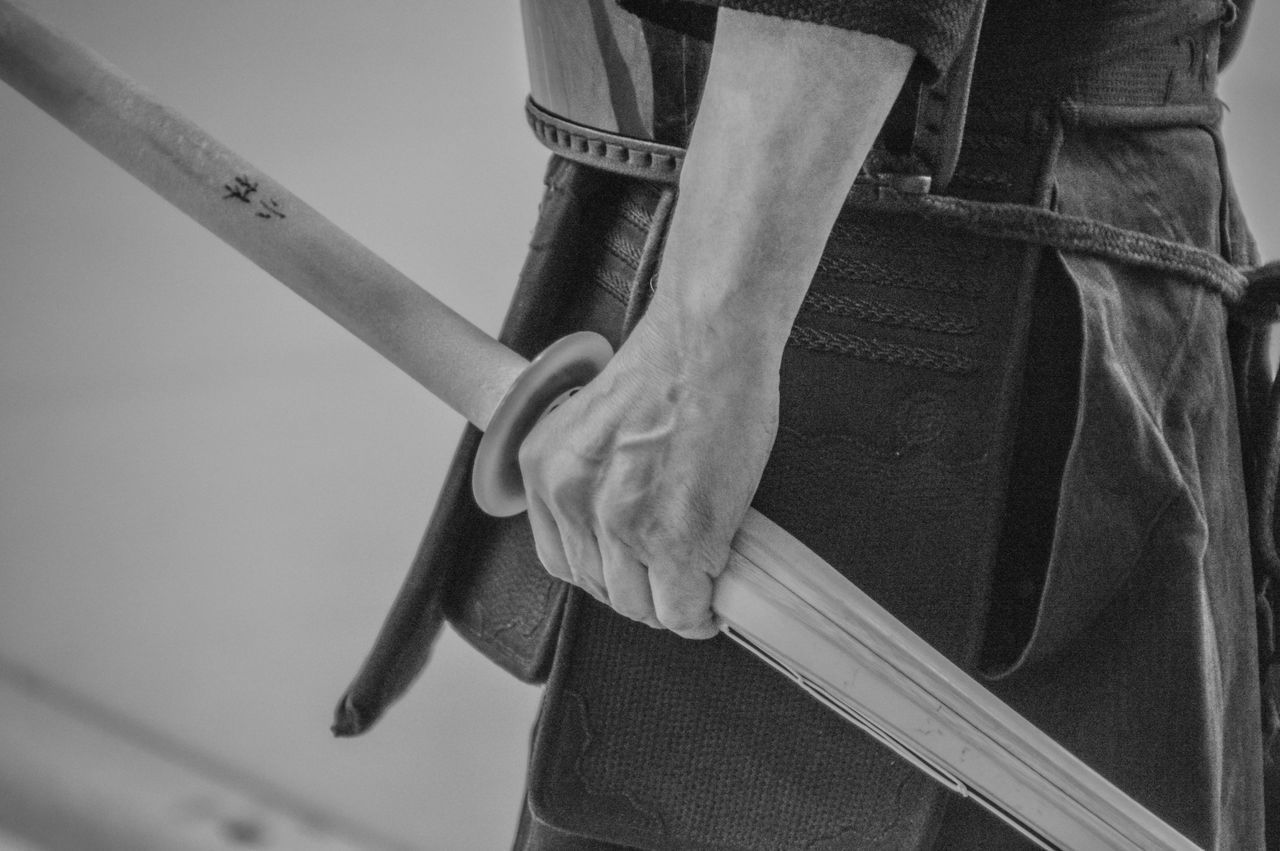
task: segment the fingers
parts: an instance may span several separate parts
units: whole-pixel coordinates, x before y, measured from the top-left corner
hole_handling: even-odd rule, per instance
[[[641,562],[621,543],[607,536],[599,538],[581,524],[575,524],[561,512],[557,512],[535,494],[528,494],[529,514],[538,558],[550,574],[579,587],[624,616],[657,627],[661,626],[654,612],[648,574]]]
[[[573,583],[573,577],[558,528],[552,514],[544,502],[534,493],[530,491],[526,493],[529,517],[534,539],[536,555],[546,570],[553,576],[566,582]]]
[[[601,537],[600,542],[603,565],[603,574],[611,605],[619,614],[656,628],[662,626],[655,613],[650,587],[650,581],[647,569],[627,546],[607,535]]]
[[[538,557],[550,574],[581,588],[622,615],[655,628],[666,628],[686,638],[696,639],[709,638],[717,633],[717,625],[709,607],[712,579],[707,573],[692,566],[662,560],[657,567],[645,565],[628,546],[612,536],[597,535],[552,509],[536,495],[529,494],[529,515]]]
[[[595,535],[587,527],[573,523],[562,514],[556,517],[563,546],[568,560],[574,583],[590,593],[597,599],[609,605],[610,599],[603,574],[601,556]]]
[[[534,493],[528,495],[529,514],[538,558],[551,575],[582,588],[621,615],[656,628],[666,628],[686,638],[701,639],[715,636],[718,626],[710,607],[713,578],[698,566],[649,554],[647,566],[631,548],[613,536],[602,533],[598,535],[551,508]]]
[[[709,638],[718,632],[710,607],[712,581],[703,546],[689,546],[686,539],[705,536],[704,523],[690,524],[680,508],[667,505],[656,511],[653,499],[636,499],[646,491],[632,481],[631,466],[615,464],[613,481],[602,481],[588,462],[596,456],[550,450],[535,431],[521,448],[519,460],[525,481],[529,516],[538,558],[551,575],[580,587],[624,616],[656,628],[666,628],[686,638]]]
[[[712,592],[712,577],[705,571],[693,565],[663,561],[648,564],[648,573],[655,614],[662,625],[685,638],[704,639],[714,636],[719,629],[710,607]]]
[[[558,512],[534,493],[527,494],[530,520],[534,535],[535,547],[539,559],[547,570],[554,576],[582,588],[607,605],[609,600],[602,571],[600,552],[594,535],[580,524],[575,524],[562,512]]]

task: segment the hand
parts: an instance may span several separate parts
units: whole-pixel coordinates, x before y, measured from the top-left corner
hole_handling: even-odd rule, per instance
[[[713,580],[727,564],[729,547],[754,494],[776,432],[779,346],[764,343],[752,329],[716,328],[677,314],[675,306],[657,297],[649,312],[602,373],[539,423],[521,447],[520,458],[538,556],[550,574],[577,585],[624,616],[692,638],[710,638],[718,629],[710,607]]]
[[[599,376],[536,426],[521,448],[520,459],[539,558],[552,574],[582,587],[623,615],[694,638],[710,637],[717,629],[710,607],[712,581],[726,565],[730,546],[760,479],[777,428],[778,372],[785,340],[843,201],[914,60],[912,49],[876,36],[724,8],[719,14],[712,60],[680,180],[680,194],[663,251],[661,287],[631,337]]]

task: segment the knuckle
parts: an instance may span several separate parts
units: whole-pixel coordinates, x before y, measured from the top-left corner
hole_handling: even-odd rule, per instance
[[[722,541],[706,541],[696,548],[690,557],[690,563],[696,565],[698,569],[713,578],[718,577],[723,571],[729,562],[731,550],[731,539]]]
[[[717,634],[718,630],[712,621],[707,621],[696,628],[676,633],[684,638],[694,640],[703,640],[711,638]]]
[[[543,455],[541,443],[535,434],[530,434],[522,441],[517,449],[517,460],[522,471],[528,472],[537,468]]]
[[[547,485],[546,496],[548,504],[566,516],[581,524],[590,516],[589,505],[589,491],[585,484],[579,477],[570,475],[561,475]]]
[[[602,535],[625,546],[634,535],[630,515],[620,510],[616,504],[609,502],[603,502],[595,513],[595,521]]]
[[[538,558],[547,573],[556,578],[566,582],[572,582],[572,575],[566,566],[556,560],[546,557],[541,549],[538,550]]]
[[[664,627],[678,633],[685,633],[697,630],[706,623],[707,619],[705,610],[688,607],[667,607],[666,609],[658,612],[658,618]]]
[[[578,577],[573,584],[577,587],[584,591],[599,602],[607,606],[611,606],[610,600],[604,589],[596,582],[588,578],[582,577]]]
[[[599,599],[607,600],[608,598],[604,588],[594,577],[571,564],[571,582]]]
[[[647,622],[653,619],[654,614],[652,610],[638,601],[628,598],[612,599],[612,606],[617,613],[632,620],[640,622]]]
[[[566,558],[575,577],[583,581],[600,585],[600,560],[594,539],[589,536],[576,532],[569,532],[563,536]]]
[[[544,546],[541,534],[534,533],[534,547],[536,557],[546,571],[553,576],[565,581],[571,581],[571,573],[568,566],[560,558],[556,548]]]

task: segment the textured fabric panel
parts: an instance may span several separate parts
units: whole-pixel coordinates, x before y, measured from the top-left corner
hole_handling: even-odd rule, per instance
[[[974,83],[981,87],[985,81],[1023,86],[1028,72],[1042,73],[1133,58],[1134,53],[1156,46],[1181,42],[1188,65],[1196,58],[1185,41],[1188,36],[1223,17],[1226,8],[1222,0],[989,0]]]
[[[1171,41],[1223,17],[1227,7],[1219,0],[988,0],[975,83],[1002,81],[1016,85],[1025,84],[1028,70],[1058,61],[1069,63],[1093,62],[1122,52]],[[714,10],[719,6],[855,30],[883,37],[915,48],[922,62],[922,71],[930,77],[948,68],[960,49],[976,6],[976,0],[620,0],[622,6],[656,23],[708,40],[714,36]]]
[[[563,682],[556,683],[557,694],[539,743],[546,749],[537,769],[552,776],[538,776],[533,795],[533,811],[561,827],[639,847],[696,849],[865,848],[915,848],[942,793],[927,778],[857,732],[727,640],[717,639],[692,646],[676,637],[622,620],[577,594],[575,626],[581,637]]]
[[[1039,351],[1077,359],[1031,372],[1041,378],[1079,377],[1079,401],[1060,395],[1040,411],[1079,413],[1071,428],[1023,419],[1023,441],[1044,447],[1031,455],[1057,477],[1028,491],[1051,509],[1030,538],[1048,546],[999,579],[988,638],[1015,633],[993,689],[1103,774],[1206,848],[1261,848],[1260,755],[1250,582],[1232,394],[1226,367],[1223,306],[1213,294],[1160,272],[1105,260],[1056,255],[1036,276],[1044,310],[1072,306],[1064,317],[1046,316],[1040,332],[1057,334],[1075,320],[1081,333]],[[784,363],[782,427],[755,506],[807,543],[944,652],[971,661],[996,531],[981,524],[1000,510],[1000,464],[1011,383],[996,378],[1010,362],[1010,308],[1031,291],[1000,272],[1011,260],[1008,246],[862,210],[836,228]],[[1018,847],[1016,839],[988,816],[953,804],[937,819],[941,793],[726,644],[691,644],[623,621],[584,597],[575,599],[537,739],[532,802],[536,815],[570,834],[641,848],[911,848],[961,848]],[[1212,134],[1199,127],[1141,132],[1077,128],[1069,132],[1055,173],[1061,210],[1211,249],[1218,247],[1221,184]],[[963,372],[804,345],[812,334],[931,349],[967,358],[976,368]],[[1020,505],[1010,505],[1005,538],[1025,520]],[[1044,491],[1063,479],[1063,501]],[[1021,581],[1030,592],[1005,597]]]
[[[1014,400],[1036,248],[940,228],[908,215],[872,215],[850,208],[836,227],[783,361],[779,434],[754,505],[801,539],[935,646],[962,663],[973,661],[978,648],[1008,452],[1008,413]],[[696,644],[634,624],[575,593],[537,737],[531,799],[534,815],[562,830],[645,848],[927,848],[943,791],[725,639]],[[866,347],[815,346],[812,339],[864,341]],[[883,357],[886,352],[931,352],[929,359]]]
[[[1261,848],[1260,748],[1252,592],[1241,466],[1222,302],[1197,288],[1186,287],[1157,272],[1066,254],[1053,281],[1073,302],[1078,382],[1069,448],[1059,471],[1061,493],[1052,524],[1037,533],[1044,549],[1023,548],[1020,556],[1048,560],[1021,564],[1024,579],[1042,589],[1016,618],[1035,624],[1018,656],[990,666],[993,690],[1100,772],[1205,848]],[[1079,129],[1068,135],[1055,168],[1058,207],[1066,214],[1081,215],[1218,251],[1224,182],[1219,173],[1215,134],[1195,127],[1150,131]],[[1057,432],[1053,423],[1026,422],[1024,440],[1034,444]]]
[[[1188,491],[1185,474],[1166,434],[1165,411],[1174,392],[1178,406],[1200,412],[1215,410],[1228,401],[1221,373],[1226,364],[1207,359],[1218,356],[1217,338],[1225,333],[1219,302],[1199,288],[1183,286],[1154,271],[1120,267],[1096,259],[1066,255],[1067,279],[1056,284],[1069,290],[1081,322],[1078,403],[1071,454],[1065,462],[1063,496],[1053,540],[1055,562],[1033,643],[1023,650],[1023,663],[1050,655],[1087,625],[1129,580],[1128,567],[1137,560],[1166,502]],[[1199,127],[1149,131],[1078,129],[1068,135],[1055,168],[1056,206],[1062,211],[1214,250],[1218,247],[1218,212],[1222,191],[1213,136]],[[1187,383],[1200,394],[1191,399],[1178,381],[1186,361],[1210,369]],[[1239,473],[1226,468],[1214,476],[1215,482]],[[1217,320],[1202,313],[1217,308]]]

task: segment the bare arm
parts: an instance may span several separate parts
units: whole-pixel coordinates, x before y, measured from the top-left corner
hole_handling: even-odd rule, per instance
[[[768,322],[776,355],[785,339],[841,205],[904,80],[915,52],[878,36],[723,9],[704,97],[681,181],[681,195],[663,259],[664,300],[677,298],[682,311],[731,323]]]
[[[692,637],[710,637],[717,628],[710,610],[711,582],[727,562],[729,545],[759,482],[776,431],[779,370],[784,344],[840,207],[910,68],[915,52],[894,42],[862,33],[722,9],[707,83],[681,180],[680,194],[662,261],[659,288],[645,316],[604,373],[536,427],[520,453],[539,558],[551,573],[579,585],[624,615]]]

